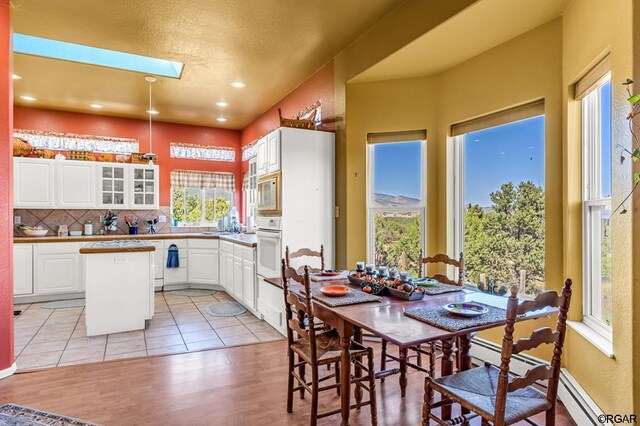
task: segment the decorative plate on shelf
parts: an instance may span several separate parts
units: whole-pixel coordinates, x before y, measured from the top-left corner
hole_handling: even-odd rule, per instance
[[[340,285],[333,285],[329,286],[326,286],[320,287],[320,290],[324,295],[334,297],[338,297],[343,296],[349,293],[350,289],[348,287]]]
[[[484,306],[476,303],[470,302],[464,302],[460,303],[451,303],[442,307],[449,312],[454,315],[465,317],[476,317],[484,314],[488,312],[488,309]]]

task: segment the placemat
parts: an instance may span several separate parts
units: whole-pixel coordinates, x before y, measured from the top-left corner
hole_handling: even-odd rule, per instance
[[[343,280],[347,279],[349,271],[343,271],[340,275],[334,276],[322,276],[322,275],[318,273],[314,273],[310,274],[310,279],[311,281],[320,282],[324,281]]]
[[[460,286],[446,284],[438,282],[436,285],[430,286],[423,286],[426,295],[436,295],[450,292],[454,292],[463,291],[463,288]]]
[[[326,296],[318,289],[312,289],[312,295],[314,299],[323,303],[329,306],[334,307],[371,302],[378,302],[382,300],[381,297],[365,293],[361,291],[352,289],[348,294],[338,297]]]
[[[436,306],[419,308],[404,312],[404,315],[440,328],[450,331],[457,331],[468,328],[493,324],[506,323],[506,310],[481,303],[475,302],[487,308],[489,312],[474,318],[468,318],[454,315],[445,310],[442,306]]]

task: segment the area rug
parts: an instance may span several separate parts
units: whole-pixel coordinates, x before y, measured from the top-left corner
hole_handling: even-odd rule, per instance
[[[199,297],[213,295],[217,293],[217,290],[191,289],[185,289],[183,290],[177,290],[167,291],[170,295],[190,297]]]
[[[52,426],[97,426],[97,424],[84,421],[48,412],[12,404],[0,405],[0,425],[15,426],[39,426],[43,425]]]
[[[46,309],[61,309],[68,308],[85,307],[85,299],[83,298],[81,299],[62,300],[60,301],[50,302],[42,305],[41,308]]]
[[[228,317],[235,316],[243,314],[248,311],[242,305],[236,302],[226,301],[205,305],[205,310],[209,315],[217,317]]]

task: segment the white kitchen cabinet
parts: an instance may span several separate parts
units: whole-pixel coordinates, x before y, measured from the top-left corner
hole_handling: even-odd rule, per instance
[[[164,241],[164,253],[163,257],[164,271],[164,285],[188,284],[188,239],[180,239],[178,240],[168,240]],[[166,268],[166,261],[169,247],[174,244],[178,247],[179,267],[177,268]]]
[[[106,163],[97,165],[97,203],[100,208],[111,209],[122,209],[127,205],[126,178],[129,165],[121,164]]]
[[[266,136],[258,140],[256,144],[257,149],[256,150],[257,153],[256,158],[256,172],[258,177],[268,174],[268,153],[267,138]]]
[[[72,293],[81,292],[83,288],[81,280],[82,272],[79,250],[81,244],[75,243],[47,243],[36,245],[34,251],[34,290],[37,295]]]
[[[145,165],[130,165],[129,191],[130,199],[129,204],[131,209],[158,209],[159,203],[158,167]]]
[[[226,289],[227,293],[231,295],[233,294],[233,289],[234,283],[233,279],[234,269],[234,257],[232,253],[226,253],[225,264],[224,268],[226,273],[226,285],[227,283]]]
[[[280,134],[280,130],[276,130],[267,135],[267,172],[268,174],[280,171],[281,167],[281,153]]]
[[[243,292],[242,296],[243,304],[248,308],[252,310],[256,309],[255,291],[256,287],[256,268],[254,259],[250,260],[243,259],[242,266],[242,276]]]
[[[164,244],[162,240],[155,240],[153,241],[148,241],[148,243],[154,246],[156,250],[152,252],[152,259],[154,278],[154,287],[156,291],[161,291],[164,284],[164,251]]]
[[[282,333],[286,335],[286,331],[284,293],[283,289],[266,282],[264,279],[259,279],[258,286],[258,293],[257,304],[258,310],[265,321]]]
[[[80,161],[55,161],[56,171],[55,179],[57,200],[56,205],[59,208],[94,208],[96,204],[96,193],[95,178],[96,166],[94,162]]]
[[[217,249],[193,249],[189,248],[189,258],[188,279],[189,283],[200,284],[206,284],[215,285],[219,283],[219,253]]]
[[[238,301],[243,301],[243,259],[237,256],[233,256],[233,294],[234,298]]]
[[[25,158],[15,157],[13,165],[13,186],[14,208],[53,208],[56,206],[54,177],[55,179],[55,167],[56,161],[52,160],[45,160],[37,158]]]
[[[14,295],[26,295],[33,294],[33,244],[14,244],[13,251],[13,272],[14,276],[13,285],[13,291]]]

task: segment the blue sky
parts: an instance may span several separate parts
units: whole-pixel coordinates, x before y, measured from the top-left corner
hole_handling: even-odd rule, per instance
[[[511,182],[515,185],[523,181],[531,181],[536,184],[544,187],[544,115],[504,125],[466,134],[465,141],[464,162],[465,166],[464,185],[465,190],[464,199],[465,204],[477,204],[483,207],[491,206],[490,193],[499,189],[503,183]]]
[[[421,150],[422,142],[417,141],[413,142],[393,143],[386,143],[373,145],[374,153],[374,166],[375,170],[374,187],[374,192],[377,193],[391,195],[400,195],[420,199],[421,183]]]
[[[601,139],[602,144],[601,159],[601,165],[602,177],[601,188],[603,197],[607,197],[611,196],[611,166],[612,168],[611,156],[611,80],[601,87],[601,97],[602,101],[601,114]]]

